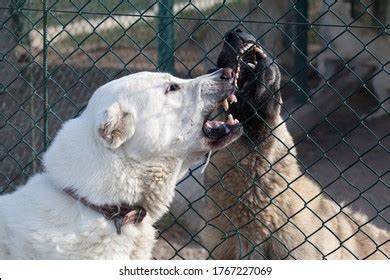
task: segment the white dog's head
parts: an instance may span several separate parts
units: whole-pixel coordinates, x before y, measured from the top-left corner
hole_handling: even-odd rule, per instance
[[[193,153],[201,153],[222,148],[238,138],[243,131],[239,122],[231,119],[225,122],[207,120],[211,112],[225,99],[233,96],[234,90],[233,80],[234,72],[230,69],[226,68],[208,75],[201,76],[195,79],[180,79],[166,73],[141,72],[115,80],[99,88],[91,99],[84,113],[90,119],[96,120],[95,127],[96,136],[101,144],[112,150],[119,149],[130,157],[140,161],[150,159],[157,156],[181,156]]]
[[[180,176],[207,152],[224,147],[239,137],[242,132],[241,124],[231,117],[225,122],[207,120],[211,113],[222,102],[226,105],[227,100],[234,101],[234,73],[229,67],[214,73],[187,80],[177,78],[165,73],[142,72],[124,77],[106,84],[99,88],[91,98],[85,110],[79,117],[65,123],[44,156],[44,167],[54,185],[60,188],[72,188],[80,196],[95,204],[116,204],[126,202],[131,205],[143,205],[153,219],[158,219],[166,210],[173,197],[175,184]],[[157,191],[156,197],[148,200],[144,194],[151,196]],[[161,202],[159,207],[156,201]]]

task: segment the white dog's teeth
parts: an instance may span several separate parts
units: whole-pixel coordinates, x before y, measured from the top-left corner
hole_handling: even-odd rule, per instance
[[[239,123],[240,122],[236,119],[233,119],[233,116],[230,114],[229,114],[227,119],[226,124],[231,125],[235,125]]]
[[[231,95],[229,98],[229,102],[230,104],[237,103],[237,101],[238,101],[236,96],[235,95]]]
[[[229,113],[228,118],[226,123],[231,125],[234,124],[234,120],[232,114],[230,114]]]
[[[225,111],[227,111],[229,109],[229,105],[227,99],[224,99],[222,103],[222,105]]]
[[[248,66],[252,68],[253,69],[255,69],[256,65],[252,63],[248,63]]]

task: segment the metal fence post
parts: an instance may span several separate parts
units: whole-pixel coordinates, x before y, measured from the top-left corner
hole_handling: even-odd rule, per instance
[[[307,98],[306,89],[307,91],[307,86],[306,82],[307,76],[307,41],[308,23],[307,19],[308,13],[308,0],[298,0],[295,5],[295,9],[297,10],[296,16],[297,28],[297,37],[295,47],[296,47],[295,62],[295,72],[294,79],[298,88],[298,93],[297,98],[299,102],[305,102]]]
[[[158,66],[157,68],[159,71],[168,72],[175,75],[174,60],[174,28],[173,5],[173,0],[160,0],[158,7],[158,15],[159,25],[157,37],[158,37]]]
[[[48,117],[49,110],[48,91],[48,81],[49,77],[48,72],[48,58],[47,60],[48,52],[47,29],[47,17],[48,11],[47,4],[47,0],[44,0],[43,3],[43,92],[44,114],[44,119],[43,117],[44,127],[43,131],[44,135],[44,149],[46,150],[49,144]]]

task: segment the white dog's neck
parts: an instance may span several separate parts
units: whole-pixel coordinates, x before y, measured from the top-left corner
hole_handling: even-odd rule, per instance
[[[175,186],[182,169],[189,168],[182,165],[185,159],[181,159],[176,156],[161,156],[149,161],[139,162],[126,155],[122,150],[115,151],[103,150],[98,148],[99,143],[92,137],[88,136],[76,139],[72,139],[72,135],[82,135],[91,132],[78,120],[72,120],[66,124],[60,132],[61,137],[57,137],[44,157],[45,173],[59,190],[71,188],[81,197],[96,205],[114,205],[124,203],[131,205],[144,207],[152,219],[156,220],[166,213],[174,195]],[[79,133],[67,133],[67,129],[80,129]],[[63,154],[62,161],[58,161],[59,156]],[[77,141],[78,145],[71,145]]]

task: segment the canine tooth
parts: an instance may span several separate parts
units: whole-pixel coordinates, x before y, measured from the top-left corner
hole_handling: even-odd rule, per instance
[[[260,48],[256,46],[256,47],[253,48],[253,51],[256,53],[263,53],[263,50]]]
[[[225,111],[227,111],[229,109],[229,105],[227,99],[224,99],[222,103],[222,105]]]
[[[252,47],[254,45],[252,44],[247,44],[246,46],[245,44],[244,50],[246,51]]]
[[[237,97],[235,95],[231,95],[231,97],[230,95],[228,99],[230,100],[228,100],[230,104],[232,104],[237,102]]]
[[[262,49],[256,46],[256,47],[253,48],[253,51],[256,55],[258,52],[261,56],[266,57],[267,57],[267,56]]]
[[[237,57],[237,63],[235,71],[234,84],[234,85],[237,89],[238,85],[237,83],[239,76],[240,72],[239,57]]]
[[[248,66],[252,68],[253,69],[255,69],[256,65],[252,63],[248,63]]]
[[[234,120],[232,114],[229,114],[228,117],[227,123],[230,124],[234,124]]]

